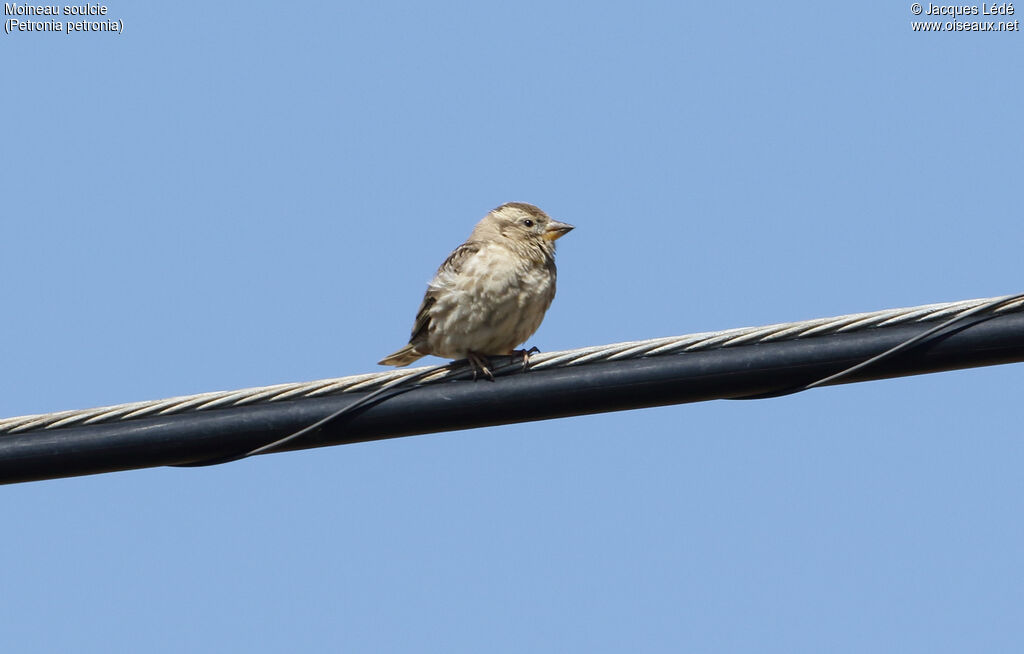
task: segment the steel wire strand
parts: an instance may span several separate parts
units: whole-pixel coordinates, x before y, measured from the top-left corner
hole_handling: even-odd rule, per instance
[[[950,324],[986,311],[993,315],[1021,311],[1024,306],[1024,294],[935,304],[752,327],[659,338],[535,354],[530,357],[530,370],[575,366],[600,361],[610,361],[657,356],[803,338],[820,335],[845,333],[895,325],[945,321],[933,329],[914,338],[915,343]],[[410,386],[456,380],[468,376],[465,366],[449,364],[356,375],[308,382],[289,383],[229,391],[211,392],[165,399],[0,419],[0,435],[70,426],[108,423],[150,416],[159,416],[357,392],[383,391],[406,385]],[[507,372],[522,367],[517,357],[504,357],[505,361],[494,367],[495,373]],[[858,369],[892,352],[887,352],[859,365]],[[820,379],[806,388],[827,382]],[[913,344],[909,342],[897,346],[901,349]]]

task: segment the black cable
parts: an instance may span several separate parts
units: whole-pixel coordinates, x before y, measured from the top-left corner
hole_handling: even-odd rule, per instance
[[[461,360],[448,364],[440,365],[401,379],[397,384],[380,388],[308,426],[286,436],[256,448],[239,454],[229,455],[208,460],[173,465],[172,467],[203,467],[224,464],[272,451],[343,418],[393,397],[422,386],[418,381],[443,369],[454,370],[467,365],[467,360]],[[461,375],[446,376],[442,381],[455,381],[467,378],[472,371],[474,381],[478,374],[470,365]],[[513,355],[507,363],[494,368],[493,373],[500,373],[512,367],[517,356]],[[540,352],[535,347],[530,350]]]
[[[310,425],[286,436],[259,447],[242,453],[202,461],[179,464],[175,464],[171,467],[203,467],[223,464],[236,461],[273,450],[312,432],[341,418],[346,415],[351,415],[359,410],[421,386],[418,384],[411,384],[401,386],[381,388],[361,398],[352,404],[342,408]]]
[[[915,345],[927,342],[926,339],[935,339],[943,331],[953,331],[954,326],[962,330],[993,317],[997,308],[1004,305],[1024,298],[1023,293],[990,301],[967,310],[921,333],[862,362],[810,383],[798,386],[791,389],[726,399],[741,400],[766,399],[787,396],[832,383],[906,350]],[[967,318],[975,317],[969,322],[965,322]]]
[[[210,460],[175,465],[174,467],[203,467],[232,462],[274,450],[365,408],[385,401],[390,398],[423,386],[417,381],[444,368],[452,368],[465,362],[457,361],[451,364],[438,366],[404,379],[396,386],[380,388],[351,404],[302,429],[254,449],[239,454],[226,456]],[[816,381],[786,390],[725,399],[744,400],[776,398],[794,394],[837,381],[869,366],[890,357],[930,338],[936,338],[939,333],[952,328],[970,317],[975,316],[975,320],[960,326],[965,328],[991,317],[995,309],[1007,303],[1024,298],[1024,293],[1014,296],[1001,298],[972,308],[938,325],[862,362]],[[495,370],[501,372],[512,365],[512,360]],[[458,378],[447,377],[444,381],[451,381]],[[988,315],[976,315],[988,311]]]
[[[531,369],[530,374],[508,374],[496,383],[399,383],[371,392],[351,392],[166,415],[157,414],[118,421],[11,432],[0,435],[0,484],[158,466],[234,460],[242,453],[294,450],[496,425],[728,398],[760,397],[826,384],[845,383],[1024,361],[1024,311],[1015,309],[991,315],[991,310],[1024,294],[986,303],[943,322],[902,322],[875,327],[647,357],[596,361],[581,365]],[[506,372],[523,367],[517,362],[493,370]]]
[[[236,461],[273,450],[319,429],[348,415],[352,415],[361,409],[364,409],[421,386],[421,384],[415,382],[444,368],[450,368],[455,364],[447,364],[434,367],[408,377],[402,378],[399,384],[380,388],[360,398],[354,402],[307,426],[284,437],[243,453],[207,460],[173,465],[172,467],[203,467],[222,464]]]

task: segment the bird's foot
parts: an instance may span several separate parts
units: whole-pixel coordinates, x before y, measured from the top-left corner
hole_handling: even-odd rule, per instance
[[[523,371],[525,372],[529,367],[530,355],[532,354],[542,352],[535,346],[528,349],[513,350],[511,354],[513,358],[520,355],[522,358]]]
[[[475,382],[478,377],[478,372],[483,373],[492,383],[495,379],[494,376],[487,364],[489,363],[488,359],[484,356],[471,351],[467,353],[467,358],[473,369],[473,378]]]

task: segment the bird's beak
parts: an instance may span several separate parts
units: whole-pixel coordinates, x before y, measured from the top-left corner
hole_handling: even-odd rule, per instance
[[[551,220],[542,236],[547,240],[552,241],[556,240],[570,231],[575,228],[572,225],[553,220]]]

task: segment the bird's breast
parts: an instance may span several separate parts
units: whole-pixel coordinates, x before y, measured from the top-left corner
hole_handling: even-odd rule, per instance
[[[458,272],[441,272],[430,284],[437,301],[431,308],[431,345],[435,353],[453,358],[464,357],[467,351],[489,354],[507,353],[531,336],[537,329],[555,294],[555,267],[526,259],[503,247],[488,245],[467,259]]]

